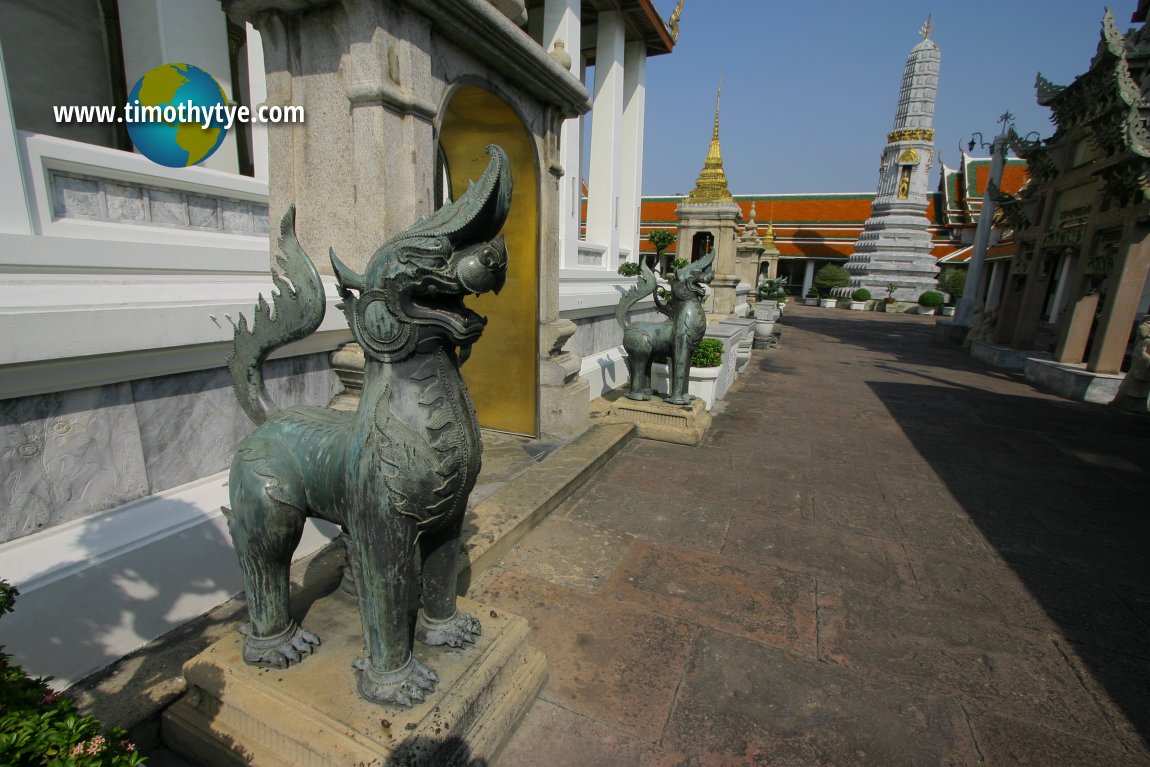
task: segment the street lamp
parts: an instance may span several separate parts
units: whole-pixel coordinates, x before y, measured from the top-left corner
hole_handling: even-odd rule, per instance
[[[991,167],[977,224],[973,249],[962,298],[957,303],[954,324],[969,327],[981,292],[981,283],[996,205],[991,193],[991,188],[999,188],[1005,162],[1006,148],[1013,131],[1013,116],[1009,111],[1000,116],[1001,130],[988,146],[980,132],[975,132],[967,145],[970,152],[978,145],[991,150]]]

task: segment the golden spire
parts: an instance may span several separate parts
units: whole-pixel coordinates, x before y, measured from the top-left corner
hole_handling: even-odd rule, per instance
[[[770,250],[774,250],[775,233],[773,227],[773,200],[770,207],[770,217],[766,232],[762,238],[762,242],[765,249]]]
[[[688,201],[710,203],[735,202],[729,191],[722,161],[719,134],[720,103],[721,93],[721,75],[717,92],[713,132],[704,166],[698,177],[695,188],[688,196]]]

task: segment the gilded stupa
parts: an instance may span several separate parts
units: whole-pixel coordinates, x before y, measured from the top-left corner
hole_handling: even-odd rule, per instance
[[[697,179],[695,188],[687,197],[688,202],[707,203],[733,203],[734,199],[729,191],[723,165],[719,135],[721,80],[717,93],[712,136],[704,165]]]
[[[716,96],[715,114],[711,138],[703,168],[699,175],[694,189],[676,208],[679,236],[677,254],[695,261],[712,248],[715,252],[715,276],[711,284],[712,298],[707,312],[713,316],[727,316],[735,313],[736,286],[739,281],[736,269],[736,243],[739,223],[742,219],[741,209],[730,193],[724,169],[719,137],[721,81]]]

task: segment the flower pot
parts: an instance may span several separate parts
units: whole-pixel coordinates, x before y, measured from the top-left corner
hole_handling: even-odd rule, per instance
[[[820,298],[820,306],[823,308],[835,308],[837,304],[837,299],[833,298]]]
[[[690,369],[688,384],[688,393],[702,399],[707,410],[711,409],[714,404],[718,381],[722,366],[704,368],[694,367]],[[652,386],[656,391],[665,396],[669,393],[670,386],[668,365],[660,363],[652,364],[651,380]]]
[[[955,307],[951,306],[945,306],[941,308],[941,315],[944,316],[951,317],[955,315]]]
[[[851,300],[849,306],[850,310],[861,311],[865,310],[866,305],[866,301],[859,301]]]
[[[817,306],[820,300],[816,297],[809,297],[804,299],[804,304],[807,306]]]
[[[936,311],[935,307],[928,307],[920,305],[918,308],[918,313],[922,315],[934,315]]]

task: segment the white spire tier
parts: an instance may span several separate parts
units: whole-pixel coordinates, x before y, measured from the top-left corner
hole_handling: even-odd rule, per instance
[[[929,37],[931,26],[929,20],[922,30],[924,38],[911,52],[906,62],[895,121],[882,157],[879,185],[869,218],[846,265],[853,278],[851,291],[865,286],[876,299],[886,297],[888,284],[896,286],[894,297],[903,300],[915,300],[924,292],[935,288],[938,269],[931,251],[930,223],[926,215],[928,204],[928,175],[934,156],[932,128],[940,62],[939,48]]]

